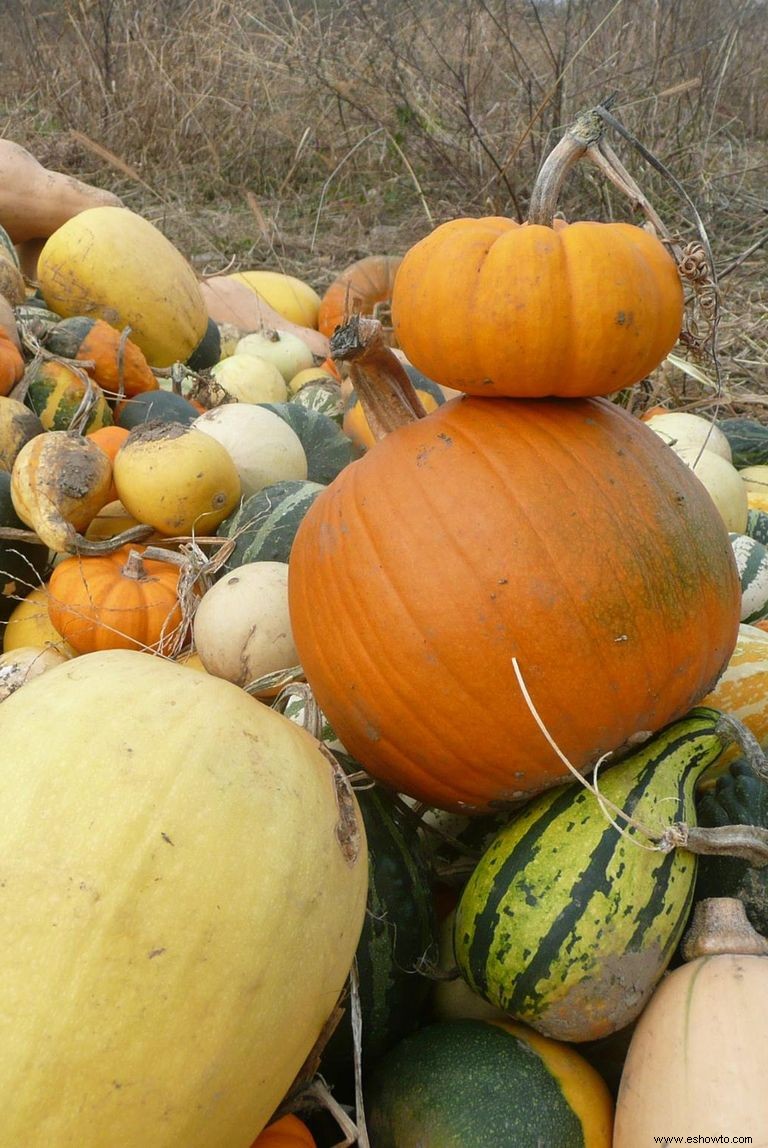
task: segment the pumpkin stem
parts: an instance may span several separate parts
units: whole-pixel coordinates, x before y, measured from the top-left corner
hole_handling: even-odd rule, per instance
[[[374,438],[378,441],[391,431],[425,416],[426,412],[402,364],[386,343],[382,325],[378,320],[356,314],[335,330],[329,343],[332,360],[348,362],[350,378],[365,414]]]
[[[544,161],[536,179],[529,206],[528,222],[551,227],[554,221],[560,192],[567,176],[576,163],[584,158],[590,162],[631,201],[633,208],[642,210],[658,235],[674,248],[674,244],[666,227],[636,182],[604,139],[606,117],[615,100],[613,96],[602,104],[581,114]],[[610,117],[609,121],[613,127],[618,121]]]
[[[682,953],[687,962],[703,956],[734,954],[768,956],[768,941],[755,930],[749,922],[743,902],[737,898],[706,898],[695,906],[692,923],[683,940]]]
[[[121,573],[125,578],[138,581],[145,581],[149,577],[143,562],[141,553],[137,550],[131,549],[125,562],[121,569]]]

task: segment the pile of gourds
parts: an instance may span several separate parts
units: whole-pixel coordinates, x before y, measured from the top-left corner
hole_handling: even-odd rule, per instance
[[[200,280],[159,228],[108,195],[41,168],[25,151],[0,140],[0,171],[13,160],[15,177],[0,194],[0,471],[0,785],[5,859],[0,1044],[3,1144],[247,1148],[351,1142],[386,1148],[552,1145],[633,1148],[655,1136],[695,1134],[706,1097],[718,1132],[747,1134],[768,1123],[757,1086],[732,1087],[734,1057],[759,1074],[761,1047],[741,1051],[736,1038],[765,1020],[765,878],[733,825],[768,826],[759,753],[737,758],[729,712],[768,742],[768,506],[759,501],[768,473],[768,435],[748,420],[709,421],[662,410],[638,419],[609,397],[634,386],[665,359],[681,330],[685,291],[668,246],[641,226],[555,220],[555,199],[574,158],[571,136],[553,154],[525,226],[498,217],[446,222],[404,254],[352,263],[322,296],[296,278],[262,270]],[[696,901],[703,907],[684,953],[678,948]]]

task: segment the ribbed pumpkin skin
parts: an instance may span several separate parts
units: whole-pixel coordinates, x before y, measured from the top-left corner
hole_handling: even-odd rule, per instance
[[[376,1148],[544,1148],[610,1148],[613,1107],[606,1085],[575,1050],[537,1035],[514,1023],[457,1020],[429,1025],[404,1040],[384,1058],[369,1077],[366,1093],[366,1111],[371,1143]]]
[[[648,848],[648,838],[631,829],[621,837],[592,792],[570,783],[537,797],[499,833],[471,875],[457,907],[453,946],[459,970],[472,988],[490,1002],[548,1036],[571,1042],[597,1040],[628,1026],[640,1012],[671,959],[688,917],[696,873],[696,856],[679,848],[664,853]],[[719,713],[697,708],[622,761],[600,772],[598,786],[603,797],[658,834],[678,822],[695,823],[694,786],[702,771],[718,757],[725,740],[714,732]]]
[[[65,559],[56,566],[49,581],[48,611],[52,622],[63,638],[81,654],[110,649],[150,649],[168,653],[183,619],[178,595],[179,567],[159,560],[140,559],[130,546],[124,546],[111,554],[97,557],[74,557]]]
[[[367,855],[356,802],[308,735],[231,684],[145,654],[113,651],[80,657],[43,675],[3,702],[3,735],[0,747],[0,830],[6,883],[0,914],[5,941],[0,954],[0,1098],[3,1114],[0,1143],[28,1148],[148,1148],[247,1148],[272,1115],[312,1047],[342,990],[362,926],[367,884]],[[95,714],[108,715],[96,738],[89,735]]]
[[[372,255],[366,256],[350,265],[331,283],[322,296],[317,317],[317,325],[320,332],[330,337],[337,325],[343,324],[353,314],[372,315],[379,304],[390,304],[396,275],[401,262],[401,256]]]
[[[207,331],[208,313],[196,275],[186,259],[156,227],[136,213],[122,208],[106,206],[86,209],[58,228],[45,243],[37,265],[40,288],[48,307],[64,317],[81,316],[104,319],[118,330],[130,326],[130,338],[143,352],[150,365],[161,368],[188,359]]]
[[[683,291],[674,260],[656,238],[633,224],[581,222],[554,226],[518,225],[507,218],[491,217],[473,220],[461,218],[441,225],[407,252],[396,276],[392,300],[392,316],[396,340],[414,366],[443,385],[483,396],[605,395],[635,383],[661,362],[678,338],[683,316]]]
[[[302,664],[320,706],[347,750],[385,783],[442,808],[481,808],[535,793],[563,779],[565,768],[547,744],[528,710],[511,663],[514,655],[546,727],[578,770],[640,731],[658,729],[697,702],[721,673],[736,640],[741,594],[728,534],[711,500],[691,471],[642,423],[605,399],[550,402],[461,398],[390,434],[342,473],[315,501],[299,527],[291,553],[289,584],[293,632]]]

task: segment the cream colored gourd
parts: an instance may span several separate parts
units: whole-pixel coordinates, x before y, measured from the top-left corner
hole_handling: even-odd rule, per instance
[[[747,491],[735,467],[725,458],[708,450],[695,447],[677,448],[675,453],[691,468],[707,490],[716,506],[729,532],[744,533],[746,529],[748,506]]]
[[[718,898],[699,903],[685,951],[687,960],[664,979],[636,1024],[618,1090],[613,1148],[644,1148],[665,1138],[680,1137],[680,1143],[698,1133],[724,1138],[725,1143],[764,1143],[768,1124],[768,1091],[764,1085],[768,1071],[768,942],[751,928],[740,900]]]
[[[287,398],[288,390],[282,374],[275,365],[267,360],[251,354],[242,353],[232,355],[221,360],[211,368],[211,376],[227,393],[239,402],[252,404],[284,402]]]
[[[457,975],[450,979],[435,979],[431,995],[431,1015],[437,1020],[471,1019],[484,1020],[511,1020],[509,1014],[491,1004],[473,990],[463,977]],[[456,912],[453,908],[440,924],[439,935],[439,971],[447,975],[453,970],[457,972],[453,948],[453,935]]]
[[[0,846],[4,860],[0,921],[4,939],[0,955],[0,1063],[1,1145],[31,1148],[246,1148],[268,1121],[313,1046],[345,983],[363,922],[368,874],[365,837],[354,796],[346,780],[303,730],[230,684],[140,652],[110,651],[80,657],[45,674],[2,703],[3,736],[0,742]]]
[[[274,412],[258,405],[237,403],[222,405],[204,413],[192,424],[195,429],[212,437],[226,449],[234,462],[240,479],[242,496],[246,498],[273,483],[285,480],[302,480],[307,478],[308,464],[305,451],[296,432]]]
[[[233,459],[221,444],[191,427],[177,423],[150,421],[134,428],[115,457],[113,469],[114,480],[120,502],[137,521],[151,525],[163,535],[211,534],[218,525],[236,506],[241,494],[240,481]]]
[[[743,468],[738,471],[740,478],[749,492],[768,496],[768,465],[763,464]]]
[[[266,561],[241,565],[215,583],[203,596],[198,605],[194,619],[194,645],[206,670],[210,673],[242,686],[275,672],[289,669],[299,663],[291,631],[287,593],[288,563]]]
[[[67,431],[49,431],[32,438],[22,447],[14,461],[11,473],[11,498],[17,515],[52,550],[63,553],[72,553],[77,549],[78,537],[108,499],[112,480],[112,468],[109,458],[98,446],[87,438]]]
[[[682,450],[697,449],[707,449],[732,463],[732,453],[729,441],[724,433],[712,420],[687,412],[675,412],[671,411],[654,415],[646,420],[646,425],[651,429],[678,453]]]
[[[235,347],[235,355],[246,353],[265,359],[277,367],[287,384],[298,372],[313,365],[313,353],[299,336],[287,331],[269,330],[250,333],[241,338]]]

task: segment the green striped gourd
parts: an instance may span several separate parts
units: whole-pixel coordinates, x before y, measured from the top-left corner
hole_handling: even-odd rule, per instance
[[[343,420],[344,404],[341,395],[341,386],[335,380],[330,379],[323,381],[308,382],[290,397],[289,402],[311,410],[316,410],[331,418],[340,428]]]
[[[406,1038],[384,1057],[365,1080],[365,1106],[370,1142],[377,1148],[611,1148],[613,1105],[606,1083],[576,1050],[515,1023],[466,1019],[433,1023]]]
[[[494,1004],[548,1036],[574,1042],[596,1040],[627,1025],[640,1013],[672,956],[688,917],[696,871],[696,856],[681,848],[660,852],[637,827],[616,828],[596,796],[585,787],[571,782],[536,797],[495,839],[471,875],[457,907],[454,946],[458,967],[472,988]],[[719,711],[700,707],[670,725],[621,762],[599,773],[599,792],[643,828],[657,834],[680,822],[695,823],[694,789],[699,776],[716,759],[730,738],[718,728]]]
[[[740,620],[745,623],[753,623],[768,616],[768,550],[765,545],[746,534],[731,533],[730,538],[742,587],[742,606]]]
[[[727,438],[731,447],[733,465],[738,469],[759,465],[768,464],[768,427],[754,419],[746,418],[731,418],[718,421],[717,425]]]
[[[747,516],[746,534],[764,545],[768,546],[768,512],[754,508],[749,508]]]
[[[328,485],[355,456],[353,445],[334,420],[320,411],[307,408],[291,401],[283,403],[272,403],[258,404],[274,412],[292,428],[299,438],[306,455],[308,467],[307,478],[311,481]]]
[[[320,483],[295,479],[273,483],[250,496],[218,527],[218,537],[234,539],[235,547],[223,568],[227,571],[245,564],[260,561],[288,562],[293,539],[304,515],[314,500],[325,487]]]

